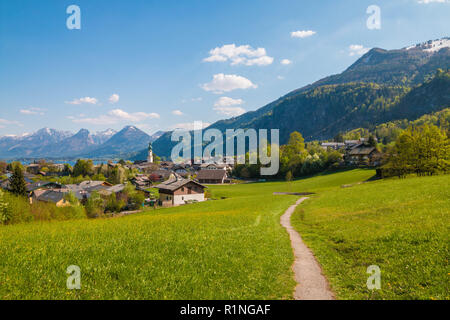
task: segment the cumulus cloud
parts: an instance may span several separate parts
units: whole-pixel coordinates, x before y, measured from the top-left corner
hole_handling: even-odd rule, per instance
[[[213,108],[215,109],[213,110],[217,111],[218,114],[223,115],[230,117],[235,117],[243,114],[247,111],[246,110],[240,107],[220,107],[218,106]]]
[[[288,59],[284,59],[279,62],[283,65],[288,65],[292,64],[292,61]]]
[[[229,92],[234,90],[241,89],[245,90],[246,89],[257,88],[258,86],[254,84],[248,79],[244,77],[236,75],[217,74],[213,76],[213,80],[209,83],[201,85],[201,88],[206,91],[215,93],[216,94],[221,94],[225,92]]]
[[[363,55],[367,53],[370,49],[368,48],[366,48],[362,45],[350,45],[349,48],[349,55],[352,56],[359,55]]]
[[[209,52],[210,56],[204,59],[203,61],[208,62],[225,62],[230,61],[231,65],[260,66],[266,66],[272,64],[275,58],[268,56],[265,48],[261,48],[253,49],[251,46],[247,45],[236,46],[234,43],[229,45],[225,45],[221,47],[217,47]]]
[[[87,117],[80,118],[76,118],[72,117],[72,121],[75,123],[86,123],[96,125],[108,125],[115,124],[121,122],[138,123],[144,121],[148,119],[156,119],[160,118],[160,115],[156,113],[145,113],[143,112],[129,113],[120,109],[115,109],[110,111],[106,114],[93,118],[85,118]]]
[[[447,3],[445,2],[449,3],[450,1],[450,0],[418,0],[418,3],[422,4],[437,3]]]
[[[116,103],[120,100],[120,96],[117,94],[112,94],[109,99],[109,101],[111,104],[115,104]]]
[[[302,31],[297,31],[291,32],[291,37],[294,38],[301,38],[301,39],[305,38],[310,37],[316,34],[316,32],[311,30],[300,30]]]
[[[98,103],[98,100],[95,98],[89,97],[85,97],[83,98],[75,99],[71,101],[67,101],[64,103],[69,104],[75,105],[86,104],[92,104],[94,105]]]
[[[181,111],[179,110],[176,110],[172,111],[172,114],[176,116],[182,116],[185,114]]]
[[[41,116],[45,114],[44,109],[37,108],[33,107],[29,108],[20,110],[20,113],[26,115],[41,115]]]
[[[245,102],[241,99],[235,99],[228,97],[221,97],[215,102],[214,107],[224,107],[236,105],[241,105]]]

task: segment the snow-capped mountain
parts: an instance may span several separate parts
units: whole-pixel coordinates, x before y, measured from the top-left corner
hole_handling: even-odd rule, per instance
[[[412,49],[421,50],[430,53],[434,53],[438,52],[442,49],[446,48],[450,48],[450,38],[446,37],[441,39],[436,40],[432,40],[412,46],[405,48],[407,50],[414,50]]]
[[[100,145],[104,143],[117,133],[117,131],[113,129],[106,129],[108,130],[100,131],[99,131],[94,134],[92,134],[92,138],[95,144]]]
[[[29,156],[33,154],[37,147],[44,147],[49,145],[56,144],[74,135],[73,133],[66,131],[61,131],[53,129],[47,128],[43,128],[32,134],[27,134],[19,136],[5,136],[0,139],[0,156],[4,157],[9,156]]]

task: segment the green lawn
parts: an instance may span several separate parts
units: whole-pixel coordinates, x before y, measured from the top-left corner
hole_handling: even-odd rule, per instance
[[[288,235],[279,223],[280,215],[299,197],[291,196],[272,196],[273,192],[326,192],[345,184],[367,180],[375,173],[370,170],[355,170],[334,174],[324,175],[289,183],[280,182],[211,187],[214,197],[221,200],[212,201],[175,208],[152,211],[137,215],[112,219],[33,223],[0,227],[0,299],[291,299],[295,285],[291,268],[293,257]],[[70,265],[78,265],[81,269],[82,290],[77,291],[66,290],[66,268]]]
[[[304,240],[313,251],[321,264],[338,298],[343,299],[450,299],[449,235],[450,219],[450,176],[443,176],[376,181],[347,188],[325,190],[299,207],[293,217],[293,225],[301,234]],[[371,293],[366,286],[366,281],[369,276],[365,271],[369,265],[378,265],[381,269],[382,289]]]

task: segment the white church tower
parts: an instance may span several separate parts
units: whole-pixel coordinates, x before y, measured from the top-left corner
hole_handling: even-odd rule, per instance
[[[148,152],[147,163],[153,163],[153,158],[152,143],[149,143]]]

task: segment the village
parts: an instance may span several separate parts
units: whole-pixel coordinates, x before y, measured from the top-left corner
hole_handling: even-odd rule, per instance
[[[182,164],[175,164],[169,161],[155,161],[154,153],[150,142],[146,161],[127,162],[123,161],[119,163],[107,162],[108,169],[119,171],[118,166],[133,173],[129,179],[124,179],[117,184],[112,183],[104,179],[95,180],[96,175],[87,177],[77,183],[61,183],[56,177],[68,175],[66,164],[52,164],[51,172],[45,168],[49,165],[44,162],[28,164],[25,168],[24,177],[27,195],[30,203],[41,202],[53,203],[58,207],[65,207],[71,205],[67,198],[69,194],[74,196],[81,204],[85,204],[94,192],[105,200],[113,195],[114,199],[127,199],[124,195],[126,188],[132,186],[136,191],[145,196],[142,203],[134,206],[124,205],[119,210],[134,210],[145,207],[169,207],[207,201],[207,185],[215,185],[236,183],[251,182],[234,175],[234,159],[226,159],[226,164],[212,159],[203,160],[202,164],[197,164],[192,160]],[[382,153],[366,139],[362,138],[358,140],[347,140],[343,142],[324,142],[320,144],[321,148],[326,151],[342,151],[342,158],[339,162],[339,166],[362,167],[375,167],[381,164]],[[10,192],[10,179],[13,173],[6,171],[4,177],[0,182],[0,188]],[[94,171],[101,172],[101,164],[93,167]]]

